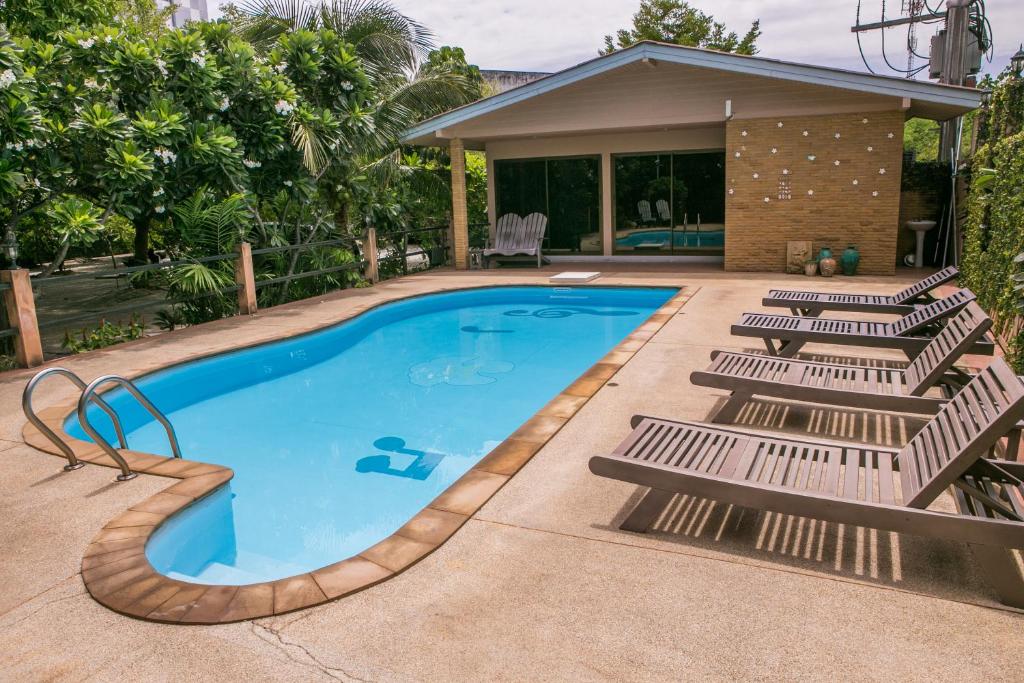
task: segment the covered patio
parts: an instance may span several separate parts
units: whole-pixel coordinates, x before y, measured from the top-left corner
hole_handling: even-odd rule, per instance
[[[466,212],[464,151],[486,151],[488,176],[488,214],[492,232],[500,215],[542,212],[549,219],[543,254],[554,260],[659,260],[721,263],[730,271],[783,271],[788,240],[806,240],[838,250],[855,243],[862,254],[862,273],[893,274],[897,261],[904,121],[911,116],[944,121],[978,107],[982,91],[650,42],[643,42],[423,122],[404,135],[408,145],[449,147],[452,161],[452,203],[456,268],[468,268],[468,220]]]

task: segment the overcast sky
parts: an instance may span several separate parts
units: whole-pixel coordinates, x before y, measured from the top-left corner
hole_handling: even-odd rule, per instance
[[[628,26],[640,0],[391,0],[395,6],[433,31],[439,44],[463,46],[469,60],[482,68],[536,71],[556,71],[594,57],[603,43],[603,36]],[[758,43],[761,56],[860,70],[864,70],[850,26],[855,23],[857,0],[691,0],[691,4],[712,14],[741,35],[755,18],[761,21],[762,35]],[[999,72],[1024,39],[1024,0],[986,0],[987,11],[994,30],[996,52],[993,64],[984,63],[983,71]],[[886,50],[893,65],[906,66],[906,28],[886,30]],[[881,34],[877,31],[862,35],[864,49],[876,71],[891,74],[880,58]],[[862,24],[879,20],[882,0],[863,0]],[[937,28],[923,25],[918,28],[920,54],[927,54],[928,40]],[[888,0],[889,13],[900,8],[900,0]],[[933,7],[943,0],[930,0]]]

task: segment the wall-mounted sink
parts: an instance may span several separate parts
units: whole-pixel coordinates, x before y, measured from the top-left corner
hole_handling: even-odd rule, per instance
[[[916,232],[916,248],[914,264],[915,269],[923,267],[924,255],[924,241],[925,233],[936,226],[936,221],[930,220],[912,220],[905,222],[905,227],[910,230]]]

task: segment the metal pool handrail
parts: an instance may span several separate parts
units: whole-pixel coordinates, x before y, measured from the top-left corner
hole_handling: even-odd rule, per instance
[[[78,402],[77,413],[82,427],[89,435],[106,453],[112,457],[123,472],[116,478],[120,482],[137,477],[136,473],[132,472],[124,459],[99,432],[93,428],[87,417],[87,406],[99,387],[108,383],[115,383],[126,389],[155,418],[162,424],[166,432],[175,458],[182,458],[177,437],[174,429],[167,417],[128,379],[117,375],[105,375],[96,379],[85,388]]]
[[[60,375],[72,382],[79,390],[84,391],[87,385],[78,375],[67,369],[60,367],[53,367],[44,370],[33,376],[24,389],[22,399],[23,412],[30,423],[34,426],[63,453],[68,460],[68,464],[64,468],[65,472],[81,468],[84,464],[77,459],[72,448],[42,421],[35,412],[32,403],[32,396],[37,385],[45,378],[51,375]],[[102,397],[94,395],[93,400],[110,418],[114,425],[119,442],[122,448],[127,448],[127,443],[120,423],[114,411]]]

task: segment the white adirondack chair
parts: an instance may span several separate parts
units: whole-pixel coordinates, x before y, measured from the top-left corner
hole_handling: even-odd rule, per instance
[[[497,220],[493,245],[489,243],[482,253],[488,268],[491,257],[506,257],[523,255],[530,256],[536,256],[538,268],[542,265],[542,256],[541,249],[548,221],[547,217],[540,213],[532,213],[524,219],[517,214],[505,214]]]
[[[653,218],[651,210],[651,203],[647,200],[640,200],[637,205],[641,220],[642,223],[649,223],[653,222]]]
[[[656,209],[660,219],[666,222],[670,222],[671,216],[668,202],[663,199],[656,200]]]

